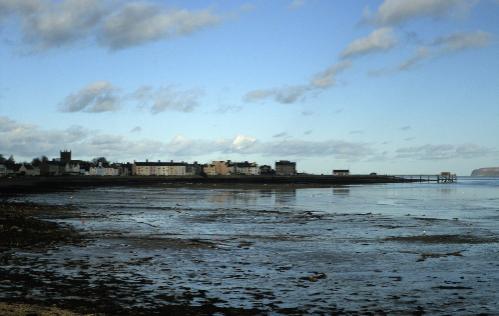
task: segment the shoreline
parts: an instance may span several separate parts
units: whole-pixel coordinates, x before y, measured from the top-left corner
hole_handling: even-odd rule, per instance
[[[392,183],[409,183],[418,181],[392,176],[364,175],[334,176],[324,175],[308,175],[306,176],[211,176],[207,177],[195,176],[118,176],[114,177],[92,176],[69,176],[47,177],[24,177],[0,178],[0,195],[5,195],[29,193],[42,193],[71,190],[91,187],[114,186],[146,186],[151,185],[199,187],[199,188],[219,186],[240,186],[245,187],[260,186],[283,187],[319,187],[335,185],[385,184]]]
[[[86,247],[87,243],[91,242],[96,238],[70,226],[54,222],[46,219],[63,214],[78,217],[78,210],[70,206],[66,206],[20,202],[12,202],[0,201],[0,270],[2,274],[1,291],[5,293],[11,292],[17,294],[0,298],[0,315],[58,315],[62,316],[85,315],[207,315],[219,313],[225,315],[253,315],[263,313],[259,310],[215,306],[216,299],[199,305],[190,305],[175,296],[164,298],[164,301],[154,306],[123,306],[113,300],[110,296],[122,290],[119,283],[105,284],[97,288],[84,279],[68,281],[50,272],[50,268],[46,266],[40,276],[46,280],[43,282],[4,268],[11,265],[32,265],[23,260],[19,263],[16,252],[40,253],[49,252],[65,246]],[[63,300],[48,296],[36,297],[29,294],[33,286],[48,290],[56,287],[59,294],[64,296]],[[67,293],[73,293],[78,296],[85,292],[86,299],[71,299]],[[33,277],[41,273],[29,268]],[[86,262],[83,266],[90,264]],[[36,259],[33,263],[37,264]]]
[[[61,313],[117,315],[225,315],[286,314],[301,315],[309,312],[339,314],[418,314],[429,313],[490,312],[495,304],[483,305],[472,297],[480,295],[491,301],[491,295],[479,292],[482,286],[493,286],[489,275],[495,270],[486,262],[496,262],[494,255],[480,255],[482,247],[492,248],[499,240],[478,227],[474,228],[456,219],[448,220],[405,215],[396,219],[371,212],[323,212],[308,208],[293,210],[283,208],[260,210],[241,207],[196,208],[174,200],[159,208],[142,208],[147,213],[135,219],[129,218],[142,203],[118,200],[116,208],[106,206],[100,213],[77,198],[74,203],[68,199],[42,201],[38,203],[0,201],[0,227],[4,234],[0,240],[6,243],[0,250],[0,314],[21,315],[4,313],[1,308],[34,311],[43,316],[39,308],[59,307]],[[208,228],[221,224],[234,228],[217,234],[210,232],[200,234],[175,228],[180,223]],[[172,227],[159,230],[154,214],[172,219]],[[304,289],[318,296],[301,299],[300,295]],[[472,267],[476,265],[484,272],[477,278]],[[456,277],[449,277],[442,269],[456,271]],[[107,199],[108,195],[97,190],[92,193]],[[68,235],[64,232],[76,234],[76,238],[60,238]],[[440,301],[447,301],[458,307],[452,308]],[[432,296],[421,295],[422,288]],[[12,235],[13,243],[3,237]],[[307,259],[302,259],[301,252],[307,253]],[[355,298],[370,304],[356,303]],[[105,206],[107,201],[96,198]],[[460,297],[451,293],[459,290]],[[273,255],[282,252],[286,257]],[[14,196],[13,201],[24,201]],[[258,272],[264,262],[264,271]],[[15,236],[24,238],[20,243]],[[120,190],[113,190],[118,197]],[[15,219],[9,223],[9,215]],[[421,227],[429,233],[421,233]],[[248,221],[255,223],[246,227]],[[237,195],[241,192],[228,192]]]

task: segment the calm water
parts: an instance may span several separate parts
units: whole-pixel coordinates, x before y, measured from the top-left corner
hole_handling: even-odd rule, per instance
[[[190,293],[186,303],[196,305],[207,299],[216,299],[220,306],[254,307],[276,312],[281,308],[298,308],[308,313],[320,313],[338,309],[345,312],[382,310],[401,313],[422,309],[433,314],[452,314],[499,313],[499,179],[460,178],[456,184],[425,183],[349,186],[325,188],[273,189],[263,186],[257,189],[223,188],[101,188],[72,192],[29,196],[30,201],[55,204],[74,204],[81,210],[79,215],[53,219],[70,224],[96,238],[86,247],[63,247],[40,258],[40,254],[24,254],[47,262],[54,271],[70,279],[81,276],[81,267],[66,262],[86,263],[86,271],[96,282],[110,275],[133,287],[134,304],[161,304],[161,294],[176,295],[179,299]],[[394,237],[448,235],[446,240],[394,240],[389,238]]]

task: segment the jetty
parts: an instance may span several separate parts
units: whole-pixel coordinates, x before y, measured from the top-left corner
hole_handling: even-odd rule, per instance
[[[407,175],[397,175],[394,177],[402,178],[407,180],[411,182],[425,182],[448,183],[453,183],[457,182],[457,176],[455,173],[447,172],[442,172],[439,174],[429,174]]]

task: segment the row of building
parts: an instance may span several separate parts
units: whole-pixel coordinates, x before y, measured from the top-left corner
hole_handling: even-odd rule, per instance
[[[260,166],[254,162],[215,161],[207,164],[168,161],[170,162],[164,162],[160,161],[154,162],[144,161],[146,162],[120,163],[109,163],[105,161],[90,162],[79,160],[73,160],[71,156],[71,151],[60,151],[60,158],[42,161],[36,166],[28,163],[16,164],[9,167],[0,164],[0,176],[16,175],[37,176],[85,175],[94,176],[127,176],[131,175],[144,176],[188,176],[201,175],[214,176],[245,175],[249,176],[258,175],[278,175],[283,176],[296,175],[296,163],[291,161],[283,160],[275,162],[275,169],[268,165],[264,165]]]

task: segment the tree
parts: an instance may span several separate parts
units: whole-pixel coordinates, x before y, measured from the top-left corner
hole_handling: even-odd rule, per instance
[[[32,159],[31,165],[33,165],[35,167],[39,167],[41,164],[41,159],[37,157],[36,157]]]
[[[8,169],[13,169],[15,166],[15,160],[13,156],[11,154],[10,156],[4,163]]]
[[[108,164],[109,163],[105,157],[99,157],[92,159],[93,164],[98,165],[100,162],[103,166]]]
[[[0,164],[4,164],[6,161],[5,157],[1,154],[0,155]]]
[[[46,156],[42,156],[40,157],[36,157],[32,160],[31,164],[35,167],[39,167],[43,164],[48,162],[48,158]]]

